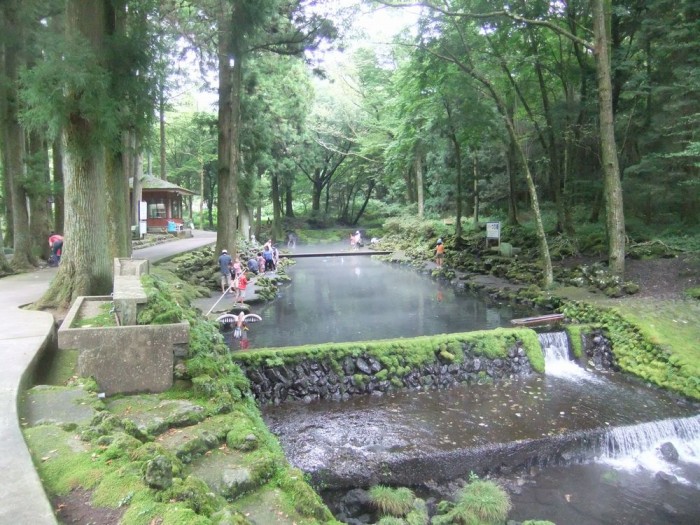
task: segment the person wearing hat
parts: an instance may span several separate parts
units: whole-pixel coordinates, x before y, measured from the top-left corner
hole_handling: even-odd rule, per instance
[[[230,265],[232,265],[232,259],[227,250],[223,248],[218,259],[218,262],[220,267],[221,279],[222,293],[224,293],[230,288],[231,284],[231,274]]]
[[[441,268],[443,264],[444,254],[444,246],[443,242],[441,238],[439,238],[436,244],[435,257],[435,261],[438,268]]]

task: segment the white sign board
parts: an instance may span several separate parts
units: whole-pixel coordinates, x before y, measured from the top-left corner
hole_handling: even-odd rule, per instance
[[[500,239],[500,235],[501,223],[499,222],[487,222],[486,225],[486,239]]]
[[[139,201],[139,232],[141,238],[147,233],[147,201]]]

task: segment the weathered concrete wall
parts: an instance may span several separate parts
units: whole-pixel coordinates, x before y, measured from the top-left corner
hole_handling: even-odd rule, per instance
[[[140,279],[142,275],[149,273],[149,260],[122,259],[114,258],[114,267],[113,298],[115,307],[120,324],[125,325],[137,325],[137,319],[139,306],[147,303],[148,298]]]
[[[179,324],[117,327],[100,329],[99,338],[90,344],[84,340],[78,360],[78,373],[85,377],[94,377],[102,391],[107,395],[146,392],[150,393],[163,392],[173,385],[174,358],[187,352],[187,344],[189,340],[189,323],[185,322]]]
[[[188,351],[189,335],[189,323],[185,322],[174,324],[139,326],[141,325],[92,328],[70,328],[74,321],[84,301],[94,300],[101,301],[110,300],[110,296],[96,296],[92,297],[79,297],[74,303],[58,331],[58,349],[76,349],[80,351],[78,362],[78,373],[85,377],[94,377],[103,392],[107,394],[147,392],[152,393],[165,391],[172,386],[175,360],[186,356]]]
[[[145,259],[115,258],[114,261],[114,276],[139,276],[149,274],[150,268],[149,261]]]

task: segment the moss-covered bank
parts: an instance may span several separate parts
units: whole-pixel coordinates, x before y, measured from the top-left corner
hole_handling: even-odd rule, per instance
[[[167,272],[156,270],[143,281],[149,297],[148,306],[141,313],[141,322],[166,323],[188,320],[191,326],[189,357],[176,368],[177,385],[165,394],[133,396],[99,401],[94,386],[90,394],[96,407],[95,415],[88,424],[38,424],[25,429],[25,435],[38,471],[47,492],[56,504],[72,494],[89,494],[91,516],[99,523],[101,509],[109,509],[120,515],[120,523],[128,525],[167,524],[246,524],[267,519],[259,513],[273,513],[277,523],[300,524],[337,523],[319,497],[306,482],[302,473],[290,467],[277,440],[268,430],[250,393],[248,381],[237,364],[233,362],[215,323],[203,320],[188,301],[200,293]],[[234,479],[229,481],[225,490],[214,490],[198,473],[196,464],[215,455],[223,456]]]
[[[574,322],[585,323],[601,328],[611,341],[617,364],[621,370],[663,388],[695,400],[700,399],[700,368],[696,360],[686,359],[681,355],[667,351],[651,339],[642,326],[637,325],[614,309],[581,302],[566,301],[558,309]]]

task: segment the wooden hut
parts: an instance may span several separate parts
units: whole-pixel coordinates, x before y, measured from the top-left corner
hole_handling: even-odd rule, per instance
[[[191,196],[197,193],[156,177],[145,175],[141,179],[141,193],[140,200],[147,202],[147,232],[152,233],[169,231],[169,223],[174,223],[176,231],[184,228],[183,214],[184,210],[183,201],[183,196]],[[129,179],[131,201],[133,207],[133,178]]]

